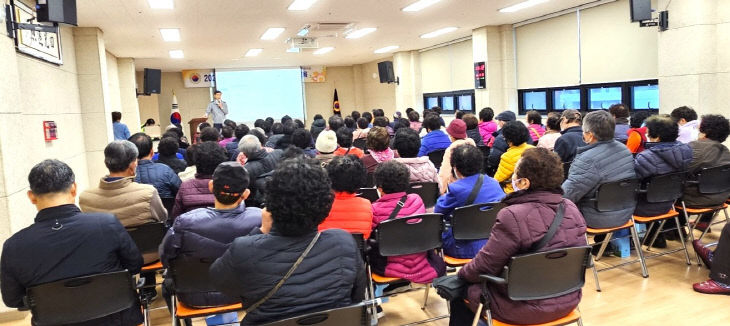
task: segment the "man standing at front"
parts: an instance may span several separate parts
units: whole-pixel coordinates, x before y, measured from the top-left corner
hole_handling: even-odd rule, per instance
[[[220,132],[222,128],[223,123],[226,118],[228,111],[227,103],[221,99],[222,95],[222,91],[216,90],[214,94],[214,100],[207,106],[205,116],[203,117],[207,118],[211,114],[213,121],[213,126]]]

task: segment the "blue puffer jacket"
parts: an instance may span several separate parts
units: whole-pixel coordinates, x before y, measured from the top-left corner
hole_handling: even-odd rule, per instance
[[[589,228],[607,228],[620,226],[624,224],[631,218],[636,206],[635,202],[626,209],[604,212],[599,212],[595,207],[594,203],[586,200],[593,198],[600,184],[628,179],[636,178],[633,162],[633,157],[625,145],[615,140],[594,143],[577,149],[577,154],[570,168],[567,180],[563,183],[564,197],[577,204],[586,221]]]
[[[425,156],[435,151],[440,150],[444,150],[451,145],[451,141],[447,134],[443,131],[439,129],[440,130],[434,130],[422,137],[421,142],[421,146],[418,153],[417,157]]]
[[[235,161],[239,153],[238,147],[240,140],[241,139],[237,139],[225,145],[225,150],[231,161]]]
[[[153,185],[158,191],[160,198],[175,198],[182,181],[174,171],[167,165],[159,163],[155,163],[150,160],[140,160],[137,167],[136,172],[135,182],[140,183]]]
[[[686,171],[692,160],[692,150],[689,145],[678,142],[666,142],[662,143],[646,143],[646,149],[637,155],[634,160],[634,165],[637,177],[644,181],[653,176]],[[673,202],[648,203],[644,196],[640,196],[638,204],[634,214],[638,216],[654,216],[666,213],[672,208]]]
[[[588,145],[583,141],[582,134],[582,127],[578,126],[573,127],[561,131],[561,136],[556,141],[554,147],[554,152],[558,154],[564,163],[569,163],[573,161],[576,155],[577,148]]]
[[[256,309],[245,315],[240,325],[258,325],[283,319],[306,313],[347,306],[360,301],[364,298],[365,280],[363,261],[351,234],[339,229],[331,229],[322,232],[320,238],[292,275],[274,295]],[[233,297],[241,298],[245,309],[249,307],[265,296],[293,265],[315,236],[316,230],[302,236],[292,237],[282,236],[274,227],[269,234],[260,234],[260,230],[255,229],[251,235],[237,238],[223,256],[215,261],[210,270],[210,274],[221,291]]]
[[[233,241],[237,238],[248,234],[261,226],[261,208],[248,208],[242,203],[238,208],[227,210],[219,210],[212,208],[200,208],[181,215],[175,219],[173,226],[169,229],[159,249],[160,258],[165,267],[169,266],[170,261],[181,256],[215,259],[223,255]],[[193,294],[177,293],[181,301],[188,305],[198,307],[230,304],[237,303],[241,299],[228,297],[219,292],[201,294],[199,293]]]

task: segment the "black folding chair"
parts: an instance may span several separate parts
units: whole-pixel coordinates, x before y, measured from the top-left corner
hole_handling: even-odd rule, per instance
[[[263,325],[264,326],[292,326],[307,325],[330,326],[355,325],[366,326],[370,326],[370,317],[368,316],[367,309],[369,303],[365,302],[355,305],[306,314],[301,316],[291,318]]]
[[[431,152],[427,154],[429,158],[429,159],[435,166],[437,170],[441,167],[443,161],[443,157],[445,153],[445,149],[440,149]]]
[[[536,300],[554,298],[580,290],[585,282],[585,270],[590,264],[591,246],[581,246],[558,249],[512,257],[501,276],[483,274],[479,276],[482,281],[483,289],[486,289],[488,283],[506,285],[509,298],[516,301]],[[561,323],[557,323],[553,325],[564,325],[570,323],[577,323],[582,326],[582,319],[580,313],[577,309],[570,314],[560,319]],[[473,325],[476,325],[481,315],[481,310],[485,307],[485,302],[480,302],[475,317]],[[486,321],[490,326],[494,323],[487,305],[486,312]]]
[[[359,197],[367,199],[372,203],[379,199],[380,197],[376,188],[360,188],[357,193],[356,195]]]
[[[600,184],[594,198],[588,199],[599,212],[607,212],[627,209],[636,206],[636,195],[640,188],[640,184],[639,180],[633,179],[628,179]],[[609,228],[595,228],[587,227],[586,235],[592,234],[593,235],[605,234],[606,236],[604,240],[600,242],[601,246],[599,251],[594,260],[599,261],[612,237],[613,233],[620,230],[629,229],[631,233],[631,237],[635,247],[640,248],[641,246],[635,224],[632,214],[629,214],[627,222],[620,226]],[[593,270],[597,291],[601,291],[598,276],[598,272],[612,269],[636,262],[640,262],[642,270],[642,276],[645,278],[649,276],[642,250],[637,250],[638,260],[634,260],[598,270],[592,262]],[[597,242],[591,245],[597,245]]]
[[[165,224],[161,223],[149,223],[134,227],[127,228],[127,231],[142,255],[158,255],[158,249],[167,231]],[[156,276],[151,285],[141,286],[139,293],[145,318],[145,325],[149,325],[149,316],[150,312],[149,305],[152,300],[152,291],[145,290],[156,287]],[[141,273],[156,273],[164,269],[163,264],[159,261],[142,266]],[[154,308],[157,309],[164,309],[162,308]]]
[[[455,240],[479,240],[488,238],[496,221],[498,212],[507,205],[503,203],[482,203],[456,208],[451,218],[451,223],[452,233]],[[456,258],[444,255],[444,259],[447,265],[452,266],[463,266],[472,259],[466,259]]]
[[[686,178],[686,172],[674,173],[654,176],[645,182],[643,186],[638,192],[640,196],[644,196],[648,203],[674,202],[682,196],[684,182]],[[681,229],[678,217],[679,213],[672,208],[666,213],[655,216],[632,216],[635,222],[648,224],[648,228],[646,234],[649,235],[657,223],[660,222],[657,229],[648,245],[646,250],[650,251],[659,234],[670,230],[663,230],[664,226],[667,220],[674,219],[677,226],[676,230],[679,236],[682,248],[663,252],[644,257],[647,259],[665,255],[684,250],[687,264],[691,264],[689,256]],[[645,236],[642,244],[645,244],[648,237]]]
[[[421,198],[426,208],[434,207],[436,203],[439,196],[439,188],[438,183],[432,182],[423,182],[421,183],[412,183],[406,191],[409,194],[418,194]]]
[[[355,140],[354,140],[352,145],[355,147],[362,149],[366,154],[367,152],[366,139],[364,138],[360,138]]]
[[[707,195],[726,193],[730,193],[730,165],[726,165],[709,168],[704,168],[698,175],[696,180],[687,180],[686,184],[696,185],[700,194]],[[680,206],[675,207],[682,210],[688,225],[690,240],[694,241],[695,239],[693,232],[700,220],[701,216],[710,212],[712,216],[705,229],[697,240],[701,241],[710,228],[715,218],[721,209],[724,213],[726,222],[730,220],[727,210],[728,205],[727,202],[715,206],[707,207],[687,207],[683,199]],[[689,216],[695,215],[698,217],[690,223]],[[701,261],[698,255],[697,258],[698,264],[701,265]]]
[[[61,325],[79,323],[105,317],[139,305],[134,283],[128,271],[123,271],[104,273],[67,279],[38,285],[28,288],[25,299],[27,305],[32,312],[34,325]]]
[[[188,294],[201,293],[218,292],[217,287],[213,285],[211,277],[209,275],[209,269],[214,259],[202,259],[183,256],[170,261],[168,272],[173,282],[175,295],[172,296],[172,314],[173,326],[179,325],[181,319],[188,321],[192,318],[201,317],[238,311],[243,309],[242,304],[240,303],[217,307],[196,308],[187,306],[177,300],[177,293],[184,293]]]

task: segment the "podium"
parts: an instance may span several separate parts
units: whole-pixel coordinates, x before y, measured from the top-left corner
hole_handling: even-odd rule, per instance
[[[199,125],[204,122],[207,122],[207,118],[192,118],[188,123],[190,127],[190,139],[193,140],[196,133]]]

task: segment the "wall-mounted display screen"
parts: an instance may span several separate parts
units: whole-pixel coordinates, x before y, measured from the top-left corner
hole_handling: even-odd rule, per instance
[[[602,87],[600,88],[591,88],[588,93],[589,109],[608,109],[611,105],[616,104],[620,104],[622,101],[622,92],[621,87]]]
[[[632,87],[631,92],[633,108],[636,109],[659,109],[659,94],[658,85],[648,85],[646,86],[636,86]]]
[[[561,90],[553,90],[553,106],[555,110],[559,110],[572,109],[581,110],[581,104],[580,89],[563,89]]]

